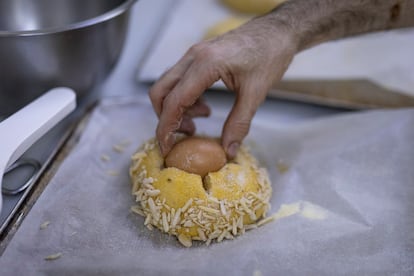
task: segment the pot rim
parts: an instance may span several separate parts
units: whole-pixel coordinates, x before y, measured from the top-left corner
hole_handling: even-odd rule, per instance
[[[28,36],[32,36],[52,34],[61,33],[67,31],[79,29],[91,26],[96,25],[103,22],[108,21],[113,18],[116,17],[130,9],[133,4],[139,0],[127,0],[120,5],[115,8],[108,11],[100,15],[81,21],[63,26],[59,27],[52,27],[34,30],[10,31],[0,30],[0,37],[9,37]]]

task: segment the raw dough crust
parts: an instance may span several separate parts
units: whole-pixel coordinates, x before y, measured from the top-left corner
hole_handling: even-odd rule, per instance
[[[193,239],[209,243],[213,240],[220,242],[225,238],[232,239],[236,236],[242,234],[249,229],[257,227],[257,222],[264,217],[270,206],[269,202],[272,191],[267,172],[264,168],[259,168],[256,160],[243,145],[233,162],[229,162],[219,171],[209,173],[203,180],[199,175],[193,174],[174,168],[164,168],[164,161],[154,138],[147,142],[133,155],[130,170],[130,175],[132,183],[132,192],[136,197],[137,205],[132,207],[132,211],[146,217],[144,224],[151,230],[154,226],[162,231],[177,236],[180,242],[185,246],[190,247]]]
[[[236,28],[247,22],[251,18],[247,17],[230,17],[226,19],[217,23],[209,28],[206,32],[204,36],[205,40],[218,36]]]
[[[275,8],[282,3],[286,1],[287,0],[222,0],[222,2],[230,8],[238,12],[254,14],[263,14],[269,12]]]
[[[231,16],[224,20],[220,21],[208,28],[204,36],[205,40],[215,37],[237,28],[253,18],[252,15],[263,14],[269,12],[276,7],[287,0],[222,0],[224,4],[236,11],[246,13],[251,15],[235,15]]]

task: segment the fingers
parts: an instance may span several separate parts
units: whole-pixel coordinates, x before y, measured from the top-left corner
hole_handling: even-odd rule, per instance
[[[160,146],[161,152],[165,157],[171,149],[175,141],[174,132],[182,130],[192,134],[195,130],[195,126],[191,119],[192,117],[201,116],[209,116],[210,110],[206,104],[201,101],[197,102],[202,93],[214,83],[218,78],[214,70],[209,70],[208,63],[201,59],[191,64],[180,81],[175,86],[165,97],[162,104],[162,110],[159,117],[159,122],[156,133]]]
[[[192,106],[187,109],[185,113],[190,117],[192,118],[199,117],[207,117],[209,116],[211,112],[210,108],[205,102],[202,97],[196,100],[196,101]]]
[[[221,77],[227,87],[237,93],[237,99],[224,125],[222,135],[222,144],[229,158],[233,158],[236,154],[239,146],[249,130],[252,118],[260,104],[264,99],[268,88],[275,77],[272,72],[278,71],[273,67],[274,62],[269,61],[269,56],[275,57],[277,55],[254,50],[256,46],[263,48],[262,44],[255,44],[256,40],[252,40],[250,35],[233,34],[225,38],[223,37],[219,40],[200,43],[192,47],[176,65],[161,77],[157,83],[150,89],[150,97],[155,111],[159,118],[156,134],[162,155],[166,156],[174,144],[176,131],[182,132],[192,135],[195,131],[195,125],[192,118],[210,115],[210,110],[206,104],[198,100],[205,90]],[[271,47],[264,47],[270,51]],[[261,66],[266,68],[260,70]]]
[[[186,71],[191,64],[192,60],[192,56],[187,54],[181,58],[175,66],[165,72],[160,78],[151,88],[149,92],[150,99],[152,103],[154,110],[159,118],[162,110],[162,105],[165,98],[176,85],[180,81],[181,77]]]
[[[256,82],[255,84],[249,85],[242,87],[238,94],[232,109],[225,122],[222,133],[222,144],[229,159],[233,159],[236,155],[239,148],[243,140],[249,131],[252,119],[258,108],[265,98],[268,89]]]
[[[190,136],[194,134],[196,129],[195,125],[192,119],[192,118],[187,115],[184,114],[183,117],[182,121],[181,121],[179,129],[178,128],[177,132],[183,133]]]
[[[192,118],[201,117],[208,117],[210,114],[210,108],[201,98],[196,101],[196,103],[192,106],[183,114],[181,119],[177,118],[177,122],[172,127],[172,129],[178,128],[175,132],[179,132],[183,133],[187,135],[193,135],[196,129],[195,125]],[[160,139],[166,139],[167,142],[160,142],[161,152],[165,152],[165,156],[169,151],[168,146],[167,149],[164,145],[174,144],[175,140],[171,138],[173,138],[173,133],[166,138],[160,138],[158,134],[161,131],[157,130],[157,134],[158,141],[163,141]]]
[[[211,111],[208,105],[204,102],[202,98],[198,98],[200,99],[197,99],[196,103],[186,110],[183,116],[182,121],[178,130],[176,131],[184,133],[188,135],[193,135],[195,131],[196,130],[195,125],[192,119],[198,117],[207,117],[210,115]]]

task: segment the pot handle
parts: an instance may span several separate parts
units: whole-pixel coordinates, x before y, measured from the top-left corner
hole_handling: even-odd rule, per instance
[[[0,167],[0,175],[11,165],[32,145],[42,136],[55,125],[76,108],[76,95],[72,89],[60,87],[51,90],[40,97],[5,120],[0,123],[1,142],[0,149],[2,153],[0,158],[6,158],[9,160],[1,160],[7,162],[4,169]]]
[[[51,90],[0,123],[0,187],[1,187],[3,175],[6,169],[12,165],[21,155],[43,135],[76,108],[76,95],[72,89],[61,87]],[[2,208],[2,196],[0,191],[0,213]]]

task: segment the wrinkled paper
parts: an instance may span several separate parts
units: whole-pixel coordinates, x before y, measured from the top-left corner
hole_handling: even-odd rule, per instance
[[[156,230],[150,231],[143,225],[143,218],[130,212],[130,208],[134,203],[128,176],[130,157],[142,143],[153,136],[157,120],[149,103],[128,98],[127,100],[106,100],[95,109],[78,143],[59,169],[22,224],[0,259],[0,275],[234,275],[413,275],[414,268],[414,109],[391,111],[373,111],[333,116],[292,125],[279,126],[256,120],[246,141],[253,153],[268,170],[273,184],[272,208],[269,214],[275,214],[276,220],[235,239],[207,246],[202,243],[194,243],[192,248],[185,248],[173,237]],[[224,118],[214,113],[211,118],[198,121],[199,130],[212,135],[218,135]]]

